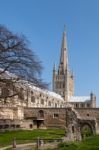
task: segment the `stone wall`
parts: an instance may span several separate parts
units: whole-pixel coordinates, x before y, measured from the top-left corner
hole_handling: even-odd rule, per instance
[[[65,129],[67,125],[67,120],[70,119],[70,121],[73,120],[76,124],[75,124],[78,129],[77,130],[84,124],[89,124],[90,122],[90,126],[92,123],[92,128],[94,129],[94,133],[99,133],[99,108],[79,108],[74,109],[71,107],[70,111],[71,111],[69,116],[67,115],[69,106],[66,108],[34,108],[24,107],[26,108],[20,107],[1,107],[0,110],[0,128],[8,128],[8,127],[12,129],[13,128],[29,129],[30,130],[40,128],[40,129],[53,128],[61,128]],[[72,128],[74,123],[72,122],[71,126],[69,122],[69,127],[70,127]],[[77,117],[79,121],[74,121],[75,119],[77,120]],[[72,114],[76,114],[74,116],[74,118]]]
[[[39,124],[40,120],[41,120],[43,124],[41,124],[41,126],[38,126],[42,128],[42,127],[45,128],[65,128],[66,124],[66,110],[62,108],[25,108],[24,111],[24,116],[26,120],[30,119],[33,120],[33,121],[35,125],[35,129],[37,125],[37,121]]]
[[[20,120],[24,118],[24,114],[23,107],[0,107],[0,121],[1,119],[5,119],[16,120],[14,119]]]
[[[76,108],[76,110],[79,114],[82,119],[85,119],[94,120],[92,119],[96,120],[96,133],[98,133],[99,135],[99,108]]]
[[[76,108],[75,110],[79,113],[81,117],[90,117],[99,118],[99,108]]]

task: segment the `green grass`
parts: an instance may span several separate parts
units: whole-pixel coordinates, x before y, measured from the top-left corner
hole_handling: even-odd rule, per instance
[[[51,139],[60,138],[64,136],[64,130],[54,129],[49,129],[47,130],[36,130],[30,131],[24,130],[26,131],[19,130],[21,131],[9,131],[8,133],[8,131],[4,133],[0,133],[0,146],[4,146],[12,144],[12,140],[15,136],[16,138],[17,143],[19,143],[33,142],[33,139],[37,139],[37,137],[48,139]],[[95,136],[89,137],[84,140],[81,142],[70,142],[60,143],[56,149],[52,149],[55,150],[99,150],[99,135],[97,135]],[[51,150],[50,148],[46,150]],[[10,150],[12,149],[7,149]]]
[[[66,143],[67,142],[61,143],[58,145],[58,148],[52,150],[99,150],[99,135],[94,136],[90,137],[85,140],[81,142],[68,142]]]
[[[0,133],[0,146],[4,146],[12,144],[12,141],[15,136],[17,143],[26,143],[33,142],[33,139],[37,139],[38,137],[42,138],[46,138],[44,139],[48,138],[49,139],[60,138],[64,136],[64,130],[58,129],[49,129],[45,130],[34,130],[30,131],[26,130],[14,131],[7,131],[4,133]]]

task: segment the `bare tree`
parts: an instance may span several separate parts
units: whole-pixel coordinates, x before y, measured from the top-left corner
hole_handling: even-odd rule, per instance
[[[10,31],[5,27],[1,25],[0,26],[0,69],[0,85],[13,85],[14,87],[15,82],[16,82],[21,79],[22,81],[22,79],[32,83],[36,86],[43,88],[46,88],[47,86],[47,84],[42,81],[41,77],[41,73],[43,68],[41,64],[41,63],[38,58],[35,54],[29,47],[29,43],[25,37],[24,35],[19,35],[15,34]],[[5,75],[6,74],[10,77],[5,77]],[[10,72],[10,76],[9,74]]]

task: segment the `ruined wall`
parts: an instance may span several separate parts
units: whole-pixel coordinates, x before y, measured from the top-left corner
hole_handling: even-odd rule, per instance
[[[34,108],[24,107],[26,108],[20,107],[1,107],[0,110],[0,129],[3,128],[18,128],[16,127],[23,129],[35,129],[40,128],[44,129],[49,128],[66,128],[67,120],[67,111],[68,107],[66,108]],[[85,123],[87,123],[88,125],[89,121],[92,125],[91,120],[94,124],[95,121],[94,130],[96,127],[96,133],[99,133],[99,108],[78,108],[75,109],[76,111],[72,108],[69,117],[70,120],[75,120],[75,118],[72,114],[72,110],[74,113],[75,111],[75,116],[77,115],[80,121],[78,122],[80,126]],[[77,122],[76,123],[77,125]]]
[[[81,117],[92,117],[99,118],[99,108],[76,108],[75,110],[79,113]]]
[[[96,120],[96,129],[97,129],[96,133],[99,133],[99,108],[76,108],[76,111],[80,114],[81,118],[91,119],[89,120],[94,119]]]
[[[66,108],[25,108],[24,111],[24,119],[29,121],[29,119],[33,121],[34,119],[35,123],[33,123],[33,128],[37,128],[37,121],[38,121],[42,120],[43,122],[43,126],[41,127],[50,128],[65,128],[66,124],[66,119],[67,121],[66,114]],[[99,133],[99,108],[92,108],[94,109],[90,108],[80,108],[75,110],[77,111],[77,112],[80,120],[84,120],[83,121],[88,123],[89,122],[96,120],[96,126],[97,132],[95,133]],[[29,128],[29,123],[28,126]],[[73,117],[72,115],[71,117]]]

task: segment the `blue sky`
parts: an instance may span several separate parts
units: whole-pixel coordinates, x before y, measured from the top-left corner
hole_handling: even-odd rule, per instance
[[[44,80],[51,84],[52,80],[52,69],[54,61],[58,65],[60,53],[61,44],[63,28],[66,23],[67,36],[69,59],[69,64],[74,73],[75,83],[75,95],[89,95],[91,91],[95,92],[97,99],[97,106],[99,106],[99,0],[0,0],[0,23],[5,25],[12,31],[16,33],[23,33],[27,37],[30,42],[30,46],[35,52],[39,57],[43,64],[44,68],[42,76]]]

